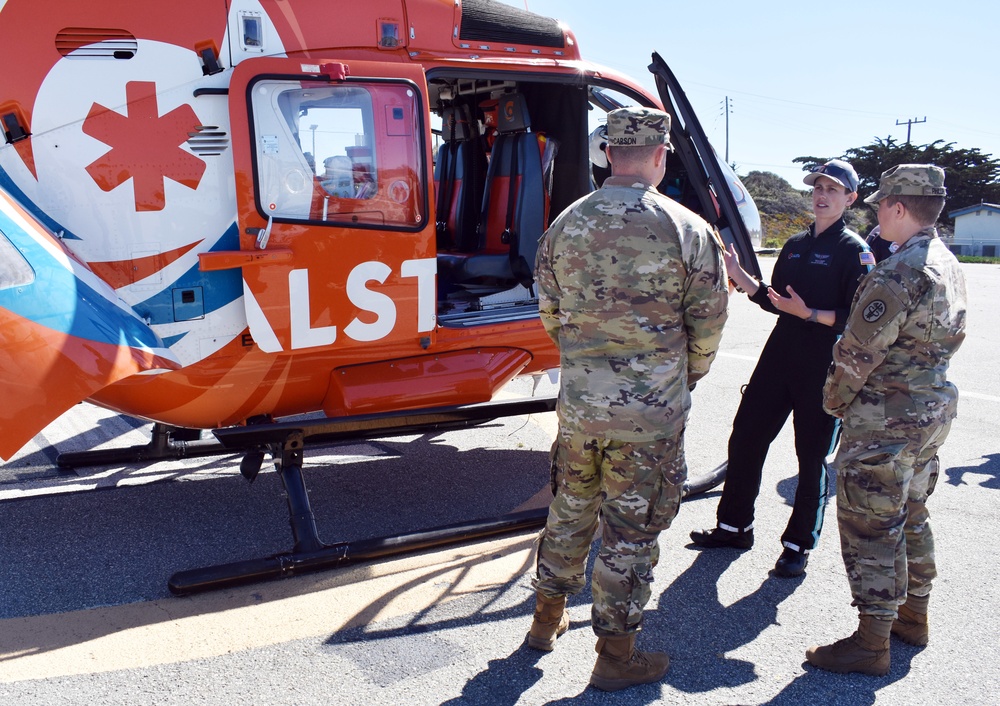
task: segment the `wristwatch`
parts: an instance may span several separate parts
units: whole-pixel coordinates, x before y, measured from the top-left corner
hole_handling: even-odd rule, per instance
[[[818,310],[814,308],[810,309],[810,314],[806,321],[814,322],[818,322]]]

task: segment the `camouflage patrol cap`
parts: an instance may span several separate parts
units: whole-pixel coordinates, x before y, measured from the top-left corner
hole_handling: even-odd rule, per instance
[[[935,165],[927,164],[902,164],[882,172],[879,188],[875,193],[865,199],[866,204],[876,204],[886,197],[900,195],[933,196],[946,197],[946,190],[944,185],[945,173],[943,169]]]
[[[607,114],[607,125],[608,145],[613,147],[624,146],[650,146],[669,144],[670,116],[665,112],[651,108],[631,107],[613,110]]]

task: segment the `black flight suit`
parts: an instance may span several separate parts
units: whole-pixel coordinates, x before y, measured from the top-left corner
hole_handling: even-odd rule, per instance
[[[875,257],[876,262],[880,262],[889,257],[894,251],[892,244],[884,240],[876,233],[870,232],[866,239],[866,241]]]
[[[783,296],[789,296],[785,288],[789,284],[810,308],[836,311],[836,324],[832,327],[779,312],[767,298],[767,284],[763,282],[751,300],[778,318],[743,394],[729,442],[727,475],[717,514],[719,526],[730,531],[745,531],[753,526],[754,504],[760,488],[762,469],[770,445],[792,412],[797,457],[799,462],[798,483],[791,517],[782,536],[783,545],[804,553],[816,547],[822,527],[829,483],[824,462],[835,446],[839,422],[822,410],[822,392],[834,344],[844,329],[854,294],[863,275],[871,268],[861,262],[872,260],[863,238],[846,228],[842,218],[818,236],[814,234],[815,225],[787,240],[774,266],[772,287]]]

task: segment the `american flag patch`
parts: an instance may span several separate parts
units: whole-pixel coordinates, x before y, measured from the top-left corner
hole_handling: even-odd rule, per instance
[[[874,255],[872,252],[861,252],[859,256],[860,256],[860,264],[866,266],[874,266],[876,263]]]

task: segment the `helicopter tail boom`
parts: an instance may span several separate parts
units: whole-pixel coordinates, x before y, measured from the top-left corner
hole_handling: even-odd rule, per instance
[[[8,459],[58,415],[105,386],[134,374],[178,369],[181,365],[152,329],[118,298],[113,289],[70,254],[55,237],[7,194],[0,191],[0,395],[5,402],[0,409],[0,458]]]

